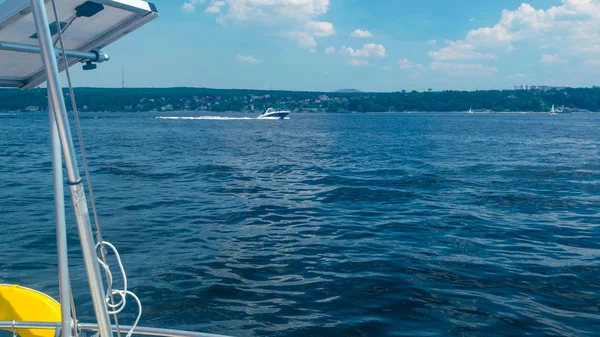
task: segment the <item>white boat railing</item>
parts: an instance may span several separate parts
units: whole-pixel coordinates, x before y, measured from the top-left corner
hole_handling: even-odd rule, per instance
[[[227,337],[229,336],[195,332],[180,330],[145,327],[141,327],[137,326],[132,335],[158,336],[163,337]],[[0,329],[6,329],[10,330],[21,329],[48,329],[61,330],[61,322],[31,322],[9,321],[0,321]],[[80,323],[77,325],[78,331],[89,332],[98,332],[98,324]],[[118,329],[115,325],[112,325],[112,332],[121,332],[126,333],[130,331],[132,327],[125,325],[119,325]]]

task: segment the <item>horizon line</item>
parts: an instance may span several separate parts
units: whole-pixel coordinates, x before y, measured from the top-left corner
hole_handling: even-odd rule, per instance
[[[409,93],[416,92],[420,93],[453,92],[478,92],[501,91],[537,91],[542,89],[510,89],[506,88],[502,89],[479,89],[467,90],[449,89],[435,90],[433,89],[421,90],[411,89],[413,90],[404,89],[393,91],[364,91],[357,89],[350,88],[327,91],[309,90],[277,89],[259,89],[237,88],[219,88],[203,87],[183,86],[161,87],[105,87],[83,86],[75,87],[73,89],[101,89],[116,90],[139,89],[161,90],[168,89],[194,89],[217,90],[227,91],[230,90],[251,91],[262,92],[293,92],[316,93],[354,94],[363,93],[377,94],[396,93]],[[552,87],[544,91],[572,89],[600,89],[600,86],[582,87],[574,87],[567,86],[563,87]],[[46,90],[46,87],[38,87],[27,90],[19,88],[0,88],[0,90],[11,90],[15,89],[23,91]],[[62,89],[68,89],[68,87],[63,86]]]

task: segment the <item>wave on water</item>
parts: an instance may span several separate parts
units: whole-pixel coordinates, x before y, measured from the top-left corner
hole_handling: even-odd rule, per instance
[[[150,113],[88,112],[85,135],[98,202],[102,201],[103,234],[120,248],[131,282],[144,305],[142,320],[152,325],[242,337],[318,336],[332,337],[363,336],[487,336],[561,336],[600,337],[600,240],[600,164],[598,160],[600,114],[540,115],[496,115],[495,119],[439,114],[292,114],[290,122],[254,121],[259,114],[160,111]],[[46,151],[48,146],[47,117],[40,113],[17,113],[16,117],[0,117],[0,283],[20,283],[57,297],[54,216],[47,176],[52,165]],[[73,301],[79,305],[78,318],[84,321],[95,320],[85,278],[73,277]],[[86,266],[76,262],[69,266],[73,275],[84,275]],[[136,313],[125,309],[121,321],[133,321]],[[73,256],[80,246],[70,237]]]
[[[14,113],[0,113],[0,116],[16,116],[16,114]]]

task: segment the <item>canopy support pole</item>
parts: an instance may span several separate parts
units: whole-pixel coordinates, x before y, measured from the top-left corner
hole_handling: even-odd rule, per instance
[[[50,94],[48,94],[48,106],[49,122],[51,137],[52,161],[54,184],[54,193],[57,243],[59,278],[59,290],[61,307],[62,337],[71,337],[71,307],[70,303],[71,289],[69,271],[66,222],[65,218],[64,187],[62,161],[62,154],[60,141]]]
[[[76,159],[76,155],[71,135],[66,108],[59,79],[59,74],[56,57],[48,22],[44,0],[30,0],[32,12],[38,36],[42,59],[48,80],[47,82],[48,92],[55,118],[64,156],[71,196],[75,212],[80,241],[94,309],[101,337],[112,337],[111,325],[105,300],[104,286],[101,280],[100,273],[85,194]]]
[[[87,61],[98,63],[104,62],[109,60],[109,55],[101,52],[100,51],[82,52],[74,50],[67,50],[65,53],[67,57],[72,58],[78,58]],[[27,53],[32,53],[37,54],[41,53],[40,47],[36,46],[21,44],[0,41],[0,50]],[[55,49],[55,54],[60,56],[64,56],[61,49]]]

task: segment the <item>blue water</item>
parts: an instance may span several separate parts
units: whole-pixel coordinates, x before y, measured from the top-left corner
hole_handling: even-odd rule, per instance
[[[129,114],[85,113],[82,122],[104,237],[119,248],[133,289],[142,300],[145,309],[141,324],[244,336],[598,336],[600,324],[600,114],[546,115],[376,114],[296,114],[289,120],[188,120],[156,119],[160,114]],[[19,283],[57,296],[56,262],[47,117],[43,114],[0,115],[0,282]],[[73,284],[79,319],[93,320],[71,211],[68,215]],[[120,319],[130,324],[136,312],[133,303]]]

